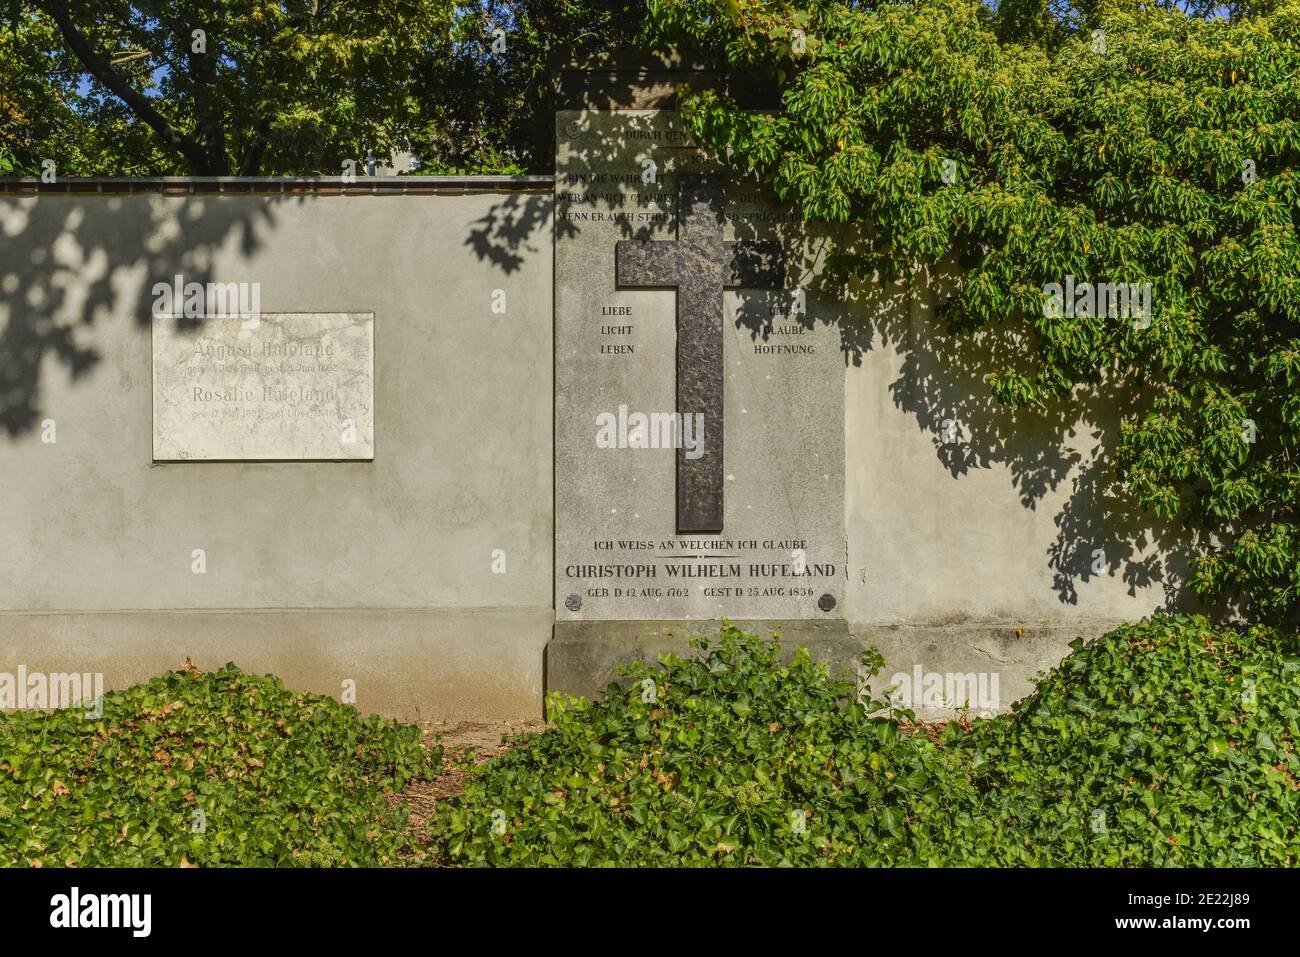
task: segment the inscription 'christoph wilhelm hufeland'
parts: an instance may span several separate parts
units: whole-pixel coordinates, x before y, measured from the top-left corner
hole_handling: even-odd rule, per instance
[[[663,562],[662,567],[667,578],[718,578],[739,577],[762,578],[832,578],[839,572],[835,563],[808,563],[800,567],[790,563],[769,563],[713,562],[679,563]],[[573,564],[565,567],[564,574],[571,578],[657,578],[660,565],[652,563],[626,563],[622,564]]]

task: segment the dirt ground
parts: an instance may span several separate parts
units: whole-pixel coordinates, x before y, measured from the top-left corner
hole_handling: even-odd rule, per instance
[[[463,788],[467,773],[459,767],[472,748],[474,752],[474,763],[478,764],[507,749],[502,743],[504,737],[543,730],[545,723],[541,721],[493,722],[422,722],[425,746],[430,747],[440,740],[446,750],[444,758],[445,770],[432,781],[411,782],[396,798],[411,807],[409,827],[419,829],[433,812],[438,801],[459,793]]]

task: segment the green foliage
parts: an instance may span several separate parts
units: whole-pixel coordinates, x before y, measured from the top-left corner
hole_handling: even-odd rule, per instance
[[[250,676],[228,665],[214,673],[172,672],[125,691],[106,694],[98,721],[78,707],[51,712],[21,711],[0,715],[0,864],[63,866],[175,866],[179,864],[258,866],[328,865],[375,866],[394,863],[405,846],[405,810],[390,805],[389,794],[436,769],[442,753],[425,751],[418,728],[358,715],[355,710],[322,696],[288,691],[277,678]]]
[[[29,13],[0,26],[0,175],[39,175],[41,160],[67,156],[72,164],[84,166],[87,153],[93,151],[97,142],[95,132],[82,121],[77,112],[80,102],[74,89],[76,72],[72,57],[62,50],[52,24]]]
[[[237,0],[164,0],[143,10],[138,4],[100,0],[24,0],[15,6],[31,25],[24,37],[25,56],[47,56],[76,67],[50,79],[62,100],[75,101],[75,113],[89,130],[108,122],[120,133],[116,155],[100,156],[97,163],[84,162],[75,135],[49,136],[43,151],[69,176],[105,171],[119,175],[181,173],[198,175],[339,173],[345,158],[363,164],[368,154],[386,159],[392,150],[402,148],[419,111],[410,94],[413,73],[425,57],[447,53],[452,4],[439,0],[373,0],[362,5],[328,0]],[[94,79],[85,97],[76,93],[84,79]]]
[[[237,0],[165,0],[150,6],[101,0],[20,0],[12,30],[0,30],[0,146],[13,139],[20,160],[54,158],[62,175],[338,175],[344,161],[386,160],[395,151],[410,151],[423,162],[421,173],[506,173],[554,169],[554,64],[611,50],[637,35],[644,21],[643,0],[372,0],[363,4],[326,0]],[[196,52],[194,30],[204,30],[204,49]]]
[[[916,279],[929,264],[960,263],[966,278],[940,311],[952,333],[976,336],[1000,361],[985,378],[994,397],[1019,407],[1100,394],[1117,403],[1123,418],[1113,493],[1137,503],[1160,522],[1185,522],[1193,529],[1192,584],[1201,595],[1240,612],[1279,622],[1300,614],[1300,240],[1297,230],[1300,195],[1300,1],[1288,0],[1266,15],[1232,21],[1198,19],[1150,5],[1111,3],[1089,10],[1101,33],[1081,32],[1053,47],[1000,43],[986,8],[976,0],[933,0],[877,4],[657,0],[653,10],[660,33],[724,52],[733,67],[768,74],[783,90],[784,110],[749,114],[710,90],[684,97],[690,131],[742,170],[754,171],[809,219],[863,225],[831,261],[831,278]],[[1104,308],[1097,315],[1055,315],[1044,300],[1047,285],[1077,282],[1152,284],[1149,323]]]
[[[659,865],[851,863],[882,852],[903,834],[896,808],[900,788],[927,788],[938,779],[927,772],[927,764],[945,757],[935,749],[911,748],[892,721],[871,718],[853,700],[853,686],[837,680],[801,650],[787,666],[779,663],[775,646],[727,627],[705,658],[665,657],[662,669],[637,663],[625,669],[631,685],[611,684],[599,703],[551,700],[552,728],[492,761],[449,809],[441,809],[430,825],[450,864]],[[493,811],[505,812],[505,835],[493,833]],[[807,825],[807,835],[795,834],[799,819]]]
[[[560,66],[618,50],[636,42],[645,20],[644,0],[482,0],[455,4],[450,48],[445,55],[424,58],[416,75],[412,94],[420,109],[420,127],[413,137],[413,149],[426,160],[422,174],[554,172],[556,79]]]
[[[1049,860],[1089,866],[1229,866],[1294,865],[1300,853],[1300,639],[1259,626],[1243,632],[1214,628],[1204,617],[1159,617],[1114,631],[1087,646],[1076,640],[1071,653],[1012,714],[982,724],[962,745],[971,758],[985,818],[1008,833],[997,841],[993,859],[1000,864],[1031,864]]]
[[[430,823],[438,859],[451,864],[596,866],[859,865],[1229,865],[1294,863],[1300,853],[1300,650],[1296,638],[1259,628],[1243,633],[1215,629],[1204,619],[1159,617],[1080,646],[1012,714],[917,731],[906,711],[888,714],[879,700],[858,701],[854,681],[810,660],[804,649],[782,664],[776,644],[725,626],[719,639],[696,658],[665,657],[659,666],[628,666],[629,685],[612,684],[598,703],[552,700],[551,728],[490,761]],[[863,662],[872,673],[882,662],[869,654]]]
[[[1081,644],[1039,683],[1036,693],[998,718],[927,726],[858,693],[852,677],[811,661],[803,649],[784,662],[776,644],[728,626],[696,656],[628,666],[599,702],[553,696],[547,705],[552,726],[474,770],[462,795],[440,803],[429,824],[432,854],[413,853],[394,791],[439,769],[443,753],[422,748],[419,729],[367,717],[324,697],[287,691],[276,678],[247,676],[230,665],[210,674],[175,672],[105,698],[101,719],[77,709],[0,716],[0,863],[93,866],[179,865],[374,866],[424,859],[450,865],[690,866],[985,865],[1228,866],[1295,864],[1300,851],[1300,638],[1261,627],[1239,631],[1215,627],[1202,617],[1157,617]],[[875,673],[883,662],[869,652],[862,673]]]

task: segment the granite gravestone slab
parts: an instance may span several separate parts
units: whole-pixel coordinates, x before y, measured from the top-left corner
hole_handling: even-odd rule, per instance
[[[169,316],[153,317],[153,447],[155,461],[212,460],[373,460],[374,412],[374,313],[305,313],[301,314],[264,314],[255,318],[214,317],[188,322]]]
[[[673,111],[563,112],[557,113],[556,279],[556,622],[740,620],[840,619],[844,595],[843,361],[836,329],[818,321],[819,305],[800,285],[804,235],[796,214],[767,205],[754,184],[731,181],[682,135]]]

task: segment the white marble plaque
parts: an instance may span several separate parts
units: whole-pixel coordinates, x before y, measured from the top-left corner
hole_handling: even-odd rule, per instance
[[[153,379],[153,456],[156,461],[201,460],[373,460],[374,422],[374,313],[282,313],[250,318],[224,317],[189,320],[155,316],[152,325]]]

